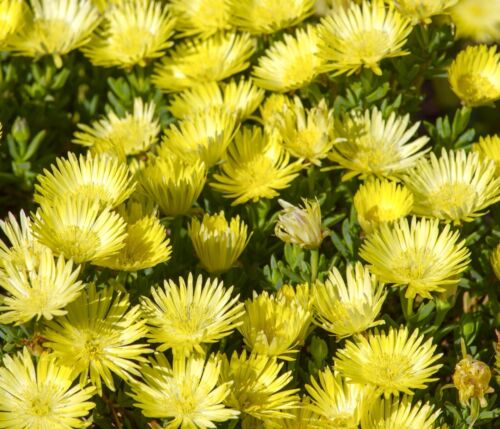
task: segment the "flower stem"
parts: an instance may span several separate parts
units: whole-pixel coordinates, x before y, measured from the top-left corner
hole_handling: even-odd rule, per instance
[[[313,249],[312,248],[310,257],[311,275],[311,283],[315,282],[317,278],[318,269],[319,257],[319,249]]]

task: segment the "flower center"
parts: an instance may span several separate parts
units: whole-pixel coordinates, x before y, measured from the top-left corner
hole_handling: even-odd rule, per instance
[[[28,413],[33,416],[38,417],[43,417],[49,415],[52,411],[52,403],[48,398],[43,396],[39,394],[32,399],[29,405]]]
[[[362,31],[354,35],[353,36],[349,43],[352,52],[359,57],[361,61],[369,66],[374,65],[385,55],[388,46],[391,46],[391,42],[388,33],[385,31],[374,29],[366,31]]]
[[[96,251],[100,245],[99,237],[92,231],[84,230],[75,225],[65,226],[55,241],[60,242],[60,250],[67,258],[71,258],[78,263],[90,260],[95,255]]]
[[[458,215],[466,211],[468,207],[473,207],[477,198],[477,194],[472,186],[466,183],[444,183],[438,190],[431,194],[430,198],[432,206],[436,207],[437,210],[446,212],[453,215]]]

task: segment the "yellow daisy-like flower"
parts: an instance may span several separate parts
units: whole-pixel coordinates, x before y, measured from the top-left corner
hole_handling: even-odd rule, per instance
[[[301,305],[295,300],[287,300],[278,295],[270,295],[265,291],[258,295],[254,292],[253,298],[245,302],[245,312],[242,325],[238,328],[241,333],[248,348],[254,353],[277,357],[286,360],[295,360],[295,355],[304,339],[303,334],[308,328],[312,320],[312,310],[306,306]]]
[[[497,52],[496,46],[476,45],[478,46],[469,46],[460,52],[450,66],[448,70],[448,77],[451,87],[454,92],[460,99],[464,105],[474,107],[492,103],[500,98],[500,53]]]
[[[38,182],[35,186],[34,200],[40,204],[56,204],[61,201],[72,199],[76,196],[100,203],[101,207],[107,206],[114,207],[118,205],[128,198],[134,190],[135,184],[130,174],[126,164],[122,164],[118,160],[105,156],[81,155],[78,159],[74,153],[68,153],[67,159],[61,158],[56,159],[56,165],[52,164],[51,172],[44,168],[43,175],[38,176]]]
[[[88,416],[89,411],[96,405],[90,400],[94,393],[94,388],[90,386],[72,386],[74,378],[70,367],[57,364],[48,353],[42,353],[35,364],[26,347],[22,351],[13,356],[5,354],[3,358],[3,365],[0,369],[0,426],[4,428],[18,428],[41,429],[51,428],[58,429],[83,428],[88,426],[89,422],[81,419]]]
[[[482,159],[489,159],[495,161],[495,175],[500,178],[500,135],[495,135],[491,136],[481,137],[478,142],[472,145],[472,151],[479,153]]]
[[[376,399],[362,416],[361,423],[361,428],[378,429],[434,429],[436,420],[440,414],[440,410],[433,411],[433,406],[427,403],[418,402],[412,405],[411,397],[405,396],[401,397],[381,398]]]
[[[327,279],[324,283],[318,283],[315,288],[314,313],[316,324],[339,338],[343,338],[363,332],[370,328],[385,323],[376,320],[387,295],[384,284],[377,281],[376,277],[370,274],[369,269],[358,262],[353,266],[349,264],[346,269],[346,283],[337,268],[332,268]]]
[[[169,6],[171,10],[177,19],[176,25],[176,29],[182,37],[196,36],[205,37],[209,37],[220,31],[231,29],[231,9],[230,0],[212,0],[208,2],[205,0],[192,0],[188,1],[182,0],[171,0]]]
[[[290,414],[292,414],[294,418],[280,418],[272,419],[272,423],[264,422],[264,428],[269,429],[318,429],[327,428],[329,421],[309,407],[311,407],[310,397],[304,396],[301,400],[299,407],[290,410]]]
[[[277,129],[283,120],[283,116],[286,116],[293,112],[295,107],[294,102],[291,98],[283,94],[277,93],[271,93],[264,101],[264,102],[259,108],[262,124],[268,132],[273,132],[276,127]]]
[[[492,267],[497,278],[500,280],[500,242],[496,247],[491,256],[491,261]]]
[[[175,21],[161,2],[152,0],[120,0],[111,8],[104,13],[104,22],[89,44],[82,49],[84,53],[94,65],[108,67],[118,66],[128,69],[134,65],[145,66],[148,60],[162,56],[164,50],[173,44],[169,39],[173,33]]]
[[[349,383],[338,373],[334,373],[331,368],[327,366],[324,370],[320,371],[317,376],[318,380],[311,376],[310,383],[304,387],[311,397],[311,404],[309,408],[318,414],[323,417],[324,423],[322,427],[329,428],[344,428],[353,429],[359,427],[360,419],[364,413],[368,395],[370,390],[360,384]]]
[[[385,179],[380,180],[374,179],[366,182],[360,186],[353,199],[354,206],[356,210],[358,221],[365,233],[370,233],[377,229],[381,224],[395,221],[406,216],[411,212],[413,205],[413,194],[406,187]]]
[[[432,22],[431,17],[442,14],[449,13],[449,9],[456,4],[460,0],[386,0],[386,3],[394,5],[402,15],[410,19],[413,24],[423,23],[428,24]]]
[[[188,228],[188,234],[191,240],[196,253],[201,263],[206,270],[211,273],[220,273],[228,270],[232,267],[247,245],[250,238],[247,231],[247,226],[238,216],[231,218],[229,224],[225,218],[224,210],[214,215],[205,214],[201,222],[197,218],[193,218]]]
[[[322,160],[327,157],[333,146],[337,142],[334,136],[333,115],[333,109],[329,109],[324,99],[320,101],[318,105],[310,109],[305,109],[300,98],[295,96],[293,108],[282,115],[281,120],[278,125],[279,132],[283,140],[283,145],[290,154],[298,158],[303,159],[317,166],[321,166]]]
[[[72,261],[66,262],[61,255],[56,262],[50,249],[45,248],[39,257],[39,261],[35,269],[29,270],[20,270],[18,266],[4,261],[2,273],[0,275],[0,284],[7,294],[1,297],[0,314],[0,323],[13,323],[17,325],[28,322],[34,317],[38,320],[42,317],[49,320],[54,317],[66,314],[65,306],[76,299],[85,285],[78,281],[79,267],[73,268]]]
[[[249,354],[244,351],[238,356],[235,351],[229,361],[224,354],[222,362],[221,382],[232,382],[231,392],[224,403],[229,406],[238,410],[244,414],[244,418],[252,417],[269,423],[279,418],[293,418],[291,411],[299,406],[299,398],[296,394],[298,389],[285,389],[292,379],[291,371],[281,372],[284,364],[264,355]]]
[[[228,198],[235,198],[231,205],[238,205],[251,200],[255,202],[262,198],[273,198],[279,194],[278,190],[289,187],[291,182],[299,173],[302,167],[300,162],[289,163],[289,156],[276,137],[263,133],[259,127],[243,128],[237,133],[233,142],[229,147],[227,153],[227,158],[221,166],[221,174],[214,174],[213,176],[216,182],[210,184],[213,188],[222,193]]]
[[[424,156],[426,150],[422,150],[428,141],[428,137],[422,136],[410,142],[420,124],[418,122],[409,127],[410,116],[397,117],[393,111],[385,121],[381,112],[375,106],[371,111],[367,110],[362,115],[356,112],[345,116],[342,121],[337,121],[335,129],[338,138],[345,139],[333,146],[330,159],[350,171],[343,176],[343,180],[347,180],[359,174],[363,178],[372,175],[383,177],[398,177],[403,172],[414,165],[418,159]]]
[[[39,241],[52,249],[56,255],[61,255],[78,263],[100,259],[115,254],[125,245],[126,231],[126,224],[123,218],[109,208],[102,209],[97,202],[92,202],[85,198],[76,197],[65,201],[61,201],[54,205],[42,204],[35,216],[33,228],[34,235]]]
[[[228,146],[231,141],[238,126],[236,115],[229,112],[222,108],[212,108],[186,118],[176,124],[172,124],[165,132],[158,153],[165,158],[175,155],[191,162],[201,159],[205,164],[209,168],[221,160]]]
[[[45,55],[53,55],[55,63],[58,67],[62,66],[61,56],[88,43],[92,33],[99,23],[99,14],[97,9],[90,0],[32,0],[26,23],[21,29],[10,41],[11,48],[19,54],[34,57],[39,57]]]
[[[459,37],[470,38],[477,42],[484,43],[494,42],[500,40],[500,0],[491,0],[487,1],[475,0],[460,0],[450,11],[453,22],[456,27],[456,35]]]
[[[348,378],[350,383],[366,384],[374,387],[378,393],[383,393],[386,398],[393,394],[405,393],[413,396],[413,390],[426,388],[428,383],[438,379],[430,377],[443,365],[436,363],[443,354],[435,354],[436,346],[432,344],[432,338],[425,341],[423,335],[419,335],[418,328],[410,336],[407,327],[398,330],[391,328],[388,333],[376,331],[365,336],[357,336],[355,341],[347,341],[344,348],[338,351],[335,361],[335,367],[343,376]]]
[[[265,51],[264,55],[259,58],[258,65],[254,67],[252,74],[253,74],[255,83],[261,87],[271,91],[286,92],[302,88],[314,80],[320,72],[321,66],[325,63],[318,55],[318,43],[319,41],[316,28],[311,26],[304,29],[298,29],[294,35],[285,34],[284,39],[273,43],[269,49]]]
[[[26,4],[23,0],[0,0],[0,48],[5,50],[8,45],[10,37],[24,26],[27,11]]]
[[[67,314],[47,322],[43,334],[45,341],[43,345],[51,349],[53,354],[59,362],[72,367],[75,374],[80,374],[80,384],[84,384],[90,379],[92,384],[96,386],[98,393],[102,394],[102,381],[111,390],[115,390],[112,373],[125,380],[129,380],[131,375],[140,376],[138,362],[145,362],[144,354],[151,351],[145,344],[137,343],[140,339],[144,338],[147,332],[145,321],[141,319],[141,314],[139,306],[130,307],[128,295],[115,294],[110,286],[97,291],[94,284],[90,284],[77,300],[66,306]]]
[[[127,112],[124,117],[118,117],[115,112],[110,112],[105,118],[93,122],[89,125],[83,124],[78,124],[79,131],[75,132],[73,142],[79,144],[86,146],[93,147],[107,144],[126,155],[134,155],[144,152],[156,143],[160,128],[159,122],[155,115],[156,106],[154,102],[144,103],[141,98],[134,98],[133,113]]]
[[[405,217],[392,225],[384,224],[376,231],[369,235],[360,250],[360,256],[371,265],[370,269],[380,280],[400,286],[407,285],[406,296],[411,298],[418,294],[425,298],[432,298],[431,292],[442,292],[453,289],[458,284],[460,275],[469,265],[469,252],[465,245],[465,241],[459,241],[459,231],[450,231],[450,224],[445,225],[444,229],[440,230],[438,219],[429,220],[425,219],[417,220],[414,216],[410,222]]]
[[[478,153],[467,153],[463,150],[455,151],[447,151],[443,149],[439,159],[434,153],[429,154],[431,158],[422,160],[404,177],[405,183],[414,196],[413,212],[419,215],[433,217],[458,224],[463,221],[468,222],[484,214],[486,209],[500,200],[500,177],[495,176],[495,161],[481,159]]]
[[[229,0],[232,6],[232,21],[234,25],[245,31],[256,34],[268,34],[273,33],[281,29],[296,25],[314,13],[315,0]]]
[[[153,81],[158,88],[167,92],[174,92],[189,88],[201,83],[219,81],[231,76],[248,68],[249,64],[249,59],[254,52],[256,46],[255,42],[248,33],[240,34],[230,33],[219,33],[210,38],[202,40],[188,40],[177,45],[171,54],[156,65]]]
[[[135,402],[135,406],[139,407],[146,417],[163,418],[169,419],[166,428],[170,429],[183,428],[216,428],[215,423],[237,418],[240,412],[225,407],[223,401],[228,397],[231,387],[231,383],[218,383],[221,370],[221,362],[217,357],[211,356],[207,359],[193,355],[174,359],[171,365],[167,360],[164,355],[157,353],[154,359],[150,359],[150,365],[142,365],[140,370],[143,381],[133,381],[131,395]]]
[[[235,114],[239,120],[245,119],[254,112],[264,99],[264,90],[255,86],[250,80],[240,79],[238,81],[232,80],[227,84],[222,84],[215,82],[206,82],[172,96],[169,111],[176,117],[182,119],[190,116],[194,116],[206,110],[221,110],[225,109],[229,112]]]
[[[177,216],[187,214],[200,194],[205,184],[206,178],[206,168],[203,162],[199,160],[195,161],[186,161],[175,157],[165,158],[155,157],[150,159],[146,165],[138,171],[137,177],[141,190],[150,198],[158,204],[162,213],[168,216]]]
[[[200,354],[204,354],[203,345],[217,342],[231,333],[238,326],[242,323],[240,319],[244,312],[242,303],[238,302],[239,295],[232,296],[234,287],[225,288],[222,281],[208,279],[204,281],[201,275],[194,280],[191,272],[186,281],[180,277],[177,284],[171,280],[164,282],[164,288],[151,288],[152,299],[144,297],[141,302],[143,312],[149,326],[148,338],[154,343],[161,343],[157,348],[160,352],[171,348],[175,356],[187,356],[194,351]]]
[[[335,71],[336,75],[346,73],[350,75],[358,71],[363,67],[371,69],[376,75],[381,75],[380,60],[405,55],[409,52],[402,49],[412,28],[409,20],[401,15],[392,4],[386,8],[383,0],[376,0],[370,1],[365,0],[360,4],[353,2],[347,10],[340,8],[322,20],[319,30],[319,36],[321,40],[319,54],[326,62],[323,71]]]

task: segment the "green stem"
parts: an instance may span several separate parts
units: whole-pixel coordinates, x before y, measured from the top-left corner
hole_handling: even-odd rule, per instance
[[[315,282],[317,278],[318,269],[319,257],[319,249],[313,249],[312,248],[310,257],[311,275],[311,283]]]

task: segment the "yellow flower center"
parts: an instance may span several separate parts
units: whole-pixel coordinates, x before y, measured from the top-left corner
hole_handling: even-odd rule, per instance
[[[363,31],[353,35],[352,39],[349,41],[349,45],[352,52],[359,58],[361,62],[371,67],[376,65],[380,59],[384,56],[387,51],[387,47],[392,45],[388,32],[376,29],[372,29],[367,31]]]
[[[100,245],[100,240],[96,233],[92,231],[82,229],[75,225],[70,226],[66,226],[59,234],[55,241],[59,243],[60,250],[67,258],[71,258],[78,263],[92,259]]]
[[[477,197],[477,194],[472,186],[467,183],[444,183],[438,190],[431,194],[430,199],[432,201],[432,205],[438,209],[450,213],[454,213],[458,211],[462,212],[466,208],[474,203]]]
[[[481,103],[485,100],[487,100],[493,95],[498,94],[498,89],[488,76],[485,76],[478,73],[472,74],[465,74],[459,77],[458,80],[457,85],[466,100],[471,103]]]
[[[391,204],[391,201],[387,200],[380,204],[375,205],[368,209],[364,215],[364,216],[368,222],[378,223],[385,222],[396,219],[400,217],[402,212],[401,208],[394,204]]]
[[[393,386],[405,381],[405,379],[412,370],[412,363],[407,356],[382,353],[378,361],[377,362],[373,362],[368,366],[369,370],[377,384],[384,386]]]
[[[398,255],[394,255],[394,271],[403,282],[411,282],[415,280],[422,280],[425,276],[429,266],[433,266],[431,261],[434,259],[434,254],[428,249],[412,249],[403,251]]]
[[[139,57],[145,54],[149,44],[150,46],[154,34],[146,28],[134,26],[124,28],[124,31],[115,32],[112,43],[113,50],[119,54],[129,57]]]
[[[53,406],[50,399],[47,395],[37,394],[30,402],[28,408],[28,414],[37,417],[43,417],[49,415],[52,411]]]

